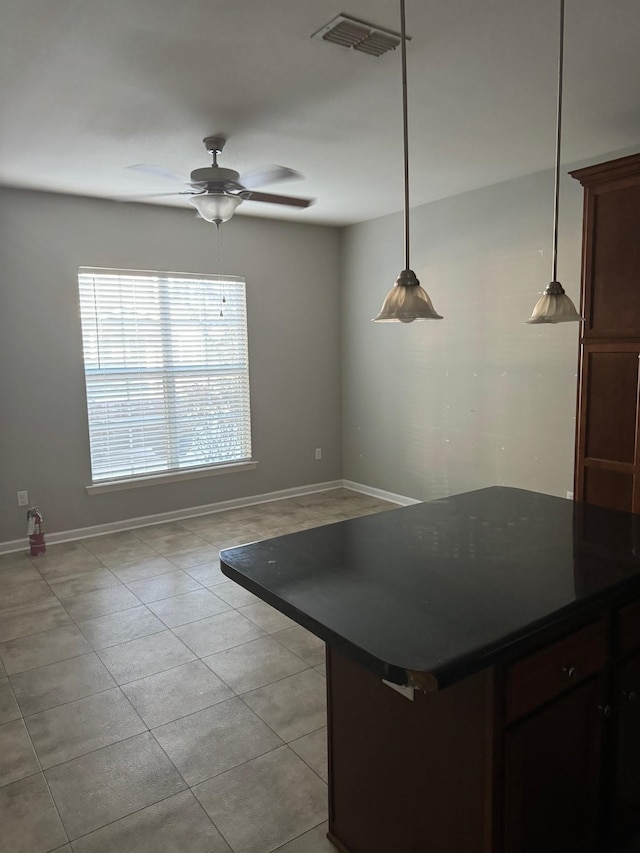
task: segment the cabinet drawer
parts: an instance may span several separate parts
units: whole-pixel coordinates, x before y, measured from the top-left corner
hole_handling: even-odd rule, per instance
[[[624,607],[619,610],[618,617],[618,650],[620,654],[625,654],[634,650],[640,647],[640,600]]]
[[[509,721],[516,720],[564,692],[602,668],[606,662],[607,630],[605,620],[600,620],[580,630],[511,665],[507,674],[507,715]]]

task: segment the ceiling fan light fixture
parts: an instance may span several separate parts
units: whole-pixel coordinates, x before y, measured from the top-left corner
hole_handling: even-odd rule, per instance
[[[553,281],[547,287],[534,307],[531,317],[525,323],[532,324],[553,324],[563,322],[579,321],[583,319],[577,311],[573,302],[559,282]]]
[[[228,221],[234,214],[237,208],[243,201],[242,197],[233,194],[222,192],[208,192],[197,194],[189,198],[189,203],[193,205],[204,220],[218,224]]]
[[[404,323],[410,323],[416,320],[442,319],[442,316],[437,313],[427,293],[421,286],[413,270],[405,270],[400,273],[391,290],[387,295],[380,311],[374,319],[375,322],[391,322],[396,321]]]

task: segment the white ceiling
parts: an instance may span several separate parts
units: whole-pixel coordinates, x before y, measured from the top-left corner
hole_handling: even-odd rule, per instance
[[[210,162],[200,140],[215,132],[229,137],[220,164],[243,172],[274,162],[302,171],[305,180],[264,188],[272,192],[315,197],[316,205],[304,211],[247,201],[237,213],[346,225],[402,209],[401,71],[399,50],[377,59],[309,38],[340,11],[390,29],[399,30],[399,0],[0,0],[0,183],[109,198],[174,189],[170,180],[137,174],[125,167],[142,162],[161,165],[183,175]],[[409,107],[412,206],[549,167],[553,164],[559,0],[407,0]],[[640,2],[636,0],[566,0],[564,163],[640,145]]]

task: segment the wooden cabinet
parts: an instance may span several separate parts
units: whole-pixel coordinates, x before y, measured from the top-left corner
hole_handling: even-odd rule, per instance
[[[542,706],[547,702],[563,694],[586,678],[601,671],[605,665],[607,652],[607,626],[604,620],[598,620],[567,637],[555,642],[511,665],[507,669],[507,718],[509,722],[515,721]]]
[[[506,664],[488,668],[436,693],[413,692],[410,700],[383,683],[380,679],[329,646],[327,656],[329,723],[330,837],[342,853],[453,853],[610,853],[640,849],[640,603],[634,602],[621,608],[613,607],[577,630],[530,648],[527,654]]]
[[[524,853],[566,853],[571,850],[579,850],[583,853],[596,853],[600,848],[601,769],[602,747],[606,718],[605,691],[602,677],[589,681],[509,729],[506,735],[505,769],[505,851]]]
[[[609,806],[610,834],[614,843],[613,850],[640,849],[640,602],[635,602],[620,609],[616,615],[615,664],[613,670],[613,682],[612,705],[614,709],[611,750],[612,754],[609,783]],[[630,838],[634,843],[634,847],[629,847]]]
[[[624,511],[640,512],[640,444],[637,440],[639,417],[639,389],[640,344],[625,342],[611,343],[582,343],[580,398],[581,402],[576,473],[576,497],[586,502]]]
[[[579,849],[585,853],[595,853],[599,850],[602,783],[601,769],[605,728],[612,709],[606,703],[606,688],[603,674],[608,654],[608,622],[600,619],[582,629],[544,647],[507,667],[506,684],[507,726],[505,730],[504,802],[505,850],[532,853],[543,851],[563,853],[571,849]]]
[[[637,656],[616,668],[613,704],[616,711],[614,722],[614,755],[610,813],[612,839],[619,845],[626,844],[631,839],[635,839],[640,847],[640,656]]]
[[[639,370],[640,336],[640,154],[571,172],[585,187],[584,204],[582,282],[582,310],[585,320],[581,342],[579,393],[577,428],[575,484],[576,499],[620,510],[640,512]]]
[[[337,648],[328,644],[327,653],[329,770],[329,825],[331,841],[344,853],[487,853],[493,849],[494,818],[493,751],[497,746],[492,737],[494,708],[493,670],[485,670],[436,693],[414,692],[410,699],[383,683],[380,678],[342,654]]]

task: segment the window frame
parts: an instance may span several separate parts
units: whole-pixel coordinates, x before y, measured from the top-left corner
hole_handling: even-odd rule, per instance
[[[91,483],[85,487],[89,495],[99,493],[254,469],[258,464],[252,457],[252,428],[248,341],[248,309],[245,277],[241,276],[80,266],[78,270],[78,291],[88,432],[90,451]],[[176,404],[175,386],[181,372],[198,376],[206,382],[215,382],[216,376],[223,377],[228,369],[216,360],[216,342],[206,341],[206,335],[195,335],[193,349],[203,358],[186,367],[173,352],[177,345],[172,338],[172,318],[175,329],[180,323],[170,316],[172,310],[185,311],[188,325],[188,298],[169,300],[169,286],[182,282],[196,282],[200,288],[215,284],[225,294],[225,285],[231,288],[241,285],[241,291],[233,296],[239,322],[234,328],[236,352],[229,345],[229,354],[239,359],[242,369],[232,398],[237,405],[238,439],[246,455],[214,461],[205,459],[195,465],[180,464],[181,459],[176,449],[181,430],[189,419]],[[106,433],[108,446],[110,426],[102,429],[96,426],[96,415],[91,412],[98,395],[90,390],[92,376],[104,376],[106,386],[109,376],[129,376],[129,382],[149,376],[160,380],[164,414],[156,423],[162,424],[160,431],[166,465],[154,468],[147,463],[135,468],[135,445],[131,458],[125,461],[132,467],[129,473],[121,474],[114,469],[96,474],[97,447],[101,432]],[[121,332],[121,364],[111,355],[111,365],[97,367],[91,364],[90,348],[93,342],[99,356],[100,345],[106,348],[107,334],[100,335],[100,308],[96,307],[95,293],[100,286],[102,276],[108,303],[108,279],[128,278],[157,285],[157,292],[148,296],[150,304],[157,303],[157,316],[152,324],[156,336],[156,354],[162,352],[160,361],[151,369],[139,357],[144,350],[144,334],[132,325]],[[127,332],[133,342],[139,360],[127,365]],[[143,427],[137,446],[148,454],[148,438]],[[216,318],[210,307],[205,323],[212,328]],[[124,288],[112,282],[113,298],[117,299]],[[94,295],[92,306],[87,298],[87,287]],[[133,424],[126,426],[125,410],[125,429],[132,438]],[[217,423],[210,411],[206,423]],[[128,388],[126,378],[122,384],[123,390]],[[116,332],[112,340],[119,340]],[[185,345],[192,346],[189,338]],[[133,410],[130,419],[135,420]]]

